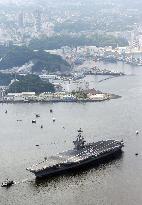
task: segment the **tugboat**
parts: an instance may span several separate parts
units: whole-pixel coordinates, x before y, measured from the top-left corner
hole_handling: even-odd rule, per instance
[[[4,181],[1,185],[1,187],[9,187],[13,185],[15,183],[13,182],[15,181],[11,180],[8,179]]]
[[[54,110],[50,109],[50,113],[54,112],[52,111]]]
[[[54,123],[56,120],[55,118],[52,119]]]
[[[37,178],[45,177],[61,173],[75,169],[79,169],[93,163],[94,164],[103,160],[109,157],[115,156],[118,153],[123,151],[121,150],[124,145],[123,140],[122,141],[110,140],[104,140],[96,142],[90,143],[86,143],[83,136],[82,137],[82,132],[81,127],[78,131],[78,135],[76,140],[74,142],[73,140],[74,148],[71,150],[69,150],[58,154],[54,156],[50,156],[49,158],[45,157],[43,161],[26,169],[32,173],[34,173]]]
[[[41,116],[39,114],[35,114],[36,118],[39,118]]]
[[[32,120],[32,123],[35,124],[36,124],[36,120]]]

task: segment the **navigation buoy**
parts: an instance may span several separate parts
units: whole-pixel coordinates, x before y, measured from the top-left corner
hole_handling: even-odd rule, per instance
[[[43,125],[41,125],[41,130],[43,127]]]
[[[6,109],[5,114],[7,114],[7,110]]]
[[[138,153],[135,153],[136,156],[138,156]]]
[[[51,119],[53,120],[54,123],[56,119],[55,118]]]
[[[50,113],[54,112],[52,111],[54,110],[50,109]]]

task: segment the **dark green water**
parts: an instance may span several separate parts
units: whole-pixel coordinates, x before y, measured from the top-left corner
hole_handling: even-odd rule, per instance
[[[8,189],[4,189],[0,188],[0,205],[65,205],[128,205],[126,204],[138,205],[142,204],[142,196],[141,192],[142,186],[142,67],[135,68],[121,64],[106,64],[109,69],[123,71],[130,75],[124,77],[114,78],[110,80],[97,83],[97,79],[93,76],[89,78],[91,87],[95,85],[97,89],[118,94],[122,96],[122,98],[101,103],[88,103],[84,104],[70,103],[46,104],[6,104],[0,105],[0,179],[1,183],[5,178],[11,178],[17,181],[21,181],[28,178],[30,180],[23,183],[18,184]],[[118,159],[95,168],[96,167],[74,174],[70,174],[52,178],[49,180],[45,180],[37,183],[32,175],[26,171],[26,168],[36,162],[42,160],[44,156],[48,156],[72,147],[72,142],[76,135],[76,130],[82,126],[87,141],[96,141],[100,139],[124,139],[125,145],[123,156]],[[41,118],[37,119],[37,124],[30,123],[35,117],[34,113],[40,113]],[[56,117],[56,123],[52,122],[52,117]],[[136,136],[135,131],[139,129],[139,135]],[[53,108],[53,115],[48,111]],[[43,124],[43,129],[40,129],[41,124]],[[9,111],[5,115],[5,109]],[[37,144],[41,145],[38,147],[34,146]],[[17,122],[17,120],[22,120],[22,122]],[[135,156],[136,151],[139,155]]]

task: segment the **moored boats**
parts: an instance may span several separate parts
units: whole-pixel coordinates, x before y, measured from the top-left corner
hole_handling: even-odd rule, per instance
[[[6,179],[3,183],[2,181],[1,187],[9,187],[13,185],[14,183],[14,181],[12,180],[7,179],[7,181]]]

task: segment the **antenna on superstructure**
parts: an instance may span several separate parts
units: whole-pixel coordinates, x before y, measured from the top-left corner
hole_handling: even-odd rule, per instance
[[[14,84],[16,81],[16,71],[14,74]],[[16,94],[16,84],[14,87],[15,90],[14,91]]]
[[[82,134],[83,132],[81,128],[78,130],[78,137],[81,138],[82,136]]]
[[[78,135],[76,140],[74,141],[73,142],[75,146],[75,149],[79,150],[83,148],[84,148],[85,144],[86,140],[85,142],[83,135],[82,137],[82,132],[83,132],[81,128],[78,130]]]

